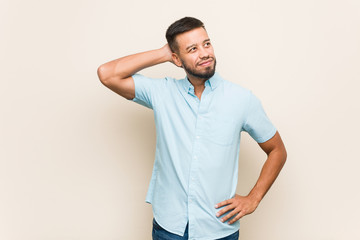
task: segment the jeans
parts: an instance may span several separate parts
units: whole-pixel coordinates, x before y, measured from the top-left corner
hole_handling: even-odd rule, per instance
[[[186,227],[185,232],[183,237],[180,236],[169,232],[164,229],[160,226],[158,224],[155,220],[154,218],[153,221],[152,240],[187,240],[188,238],[188,224]],[[239,230],[234,233],[228,236],[217,240],[238,240],[239,238]]]

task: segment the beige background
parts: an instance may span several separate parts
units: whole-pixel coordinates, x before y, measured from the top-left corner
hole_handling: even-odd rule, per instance
[[[358,228],[360,224],[359,161],[360,83],[360,4],[359,0],[247,1],[97,1],[0,0],[0,66],[1,70],[0,109],[0,240],[83,240],[150,239],[152,214],[150,205],[144,202],[154,159],[155,135],[153,111],[124,99],[102,86],[96,75],[96,69],[102,63],[129,54],[161,47],[165,42],[164,33],[169,24],[184,16],[196,16],[205,22],[218,59],[218,72],[227,79],[252,90],[261,100],[269,116],[280,132],[288,150],[288,160],[280,176],[255,213],[241,220],[240,240],[304,240],[360,239]],[[256,181],[265,156],[258,146],[246,133],[242,135],[238,192],[245,195]],[[178,78],[184,77],[183,71],[168,63],[141,72],[153,77],[169,75]]]

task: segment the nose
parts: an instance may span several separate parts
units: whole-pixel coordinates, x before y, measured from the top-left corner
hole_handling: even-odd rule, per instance
[[[209,57],[209,54],[207,50],[203,47],[202,47],[200,48],[199,49],[199,57],[200,59],[204,59],[205,57],[205,59]]]

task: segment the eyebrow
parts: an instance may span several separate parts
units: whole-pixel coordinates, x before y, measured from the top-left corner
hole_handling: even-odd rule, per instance
[[[193,44],[191,45],[186,48],[186,50],[187,50],[197,45],[198,44]],[[210,39],[206,39],[202,42],[204,43],[210,41]]]

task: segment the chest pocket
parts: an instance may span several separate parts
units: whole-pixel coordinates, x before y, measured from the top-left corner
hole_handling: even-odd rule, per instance
[[[218,116],[213,119],[210,120],[210,125],[208,134],[208,140],[216,144],[220,145],[225,146],[233,144],[234,141],[238,135],[236,123],[234,119],[221,116]]]

